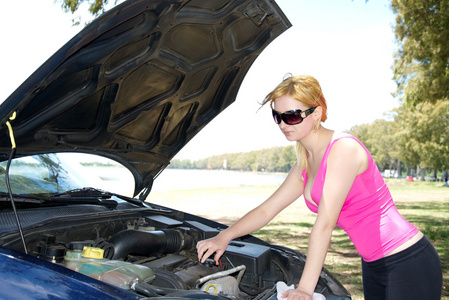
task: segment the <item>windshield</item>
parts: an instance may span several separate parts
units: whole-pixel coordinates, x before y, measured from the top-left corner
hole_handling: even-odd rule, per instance
[[[12,193],[17,194],[51,194],[64,192],[70,190],[91,187],[124,195],[131,195],[134,187],[134,182],[132,174],[123,166],[112,160],[102,157],[90,154],[68,153],[59,153],[55,154],[46,154],[17,158],[12,160],[9,172],[9,177]],[[0,162],[0,192],[7,192],[5,176],[6,173],[7,161]]]

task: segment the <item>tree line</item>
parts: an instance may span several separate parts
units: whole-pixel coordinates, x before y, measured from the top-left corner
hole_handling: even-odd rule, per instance
[[[177,159],[172,160],[168,168],[191,169],[221,169],[241,171],[272,172],[288,172],[295,162],[296,160],[296,156],[294,146],[287,146],[285,147],[276,147],[254,151],[235,153],[227,153],[193,161],[188,159],[181,160]]]

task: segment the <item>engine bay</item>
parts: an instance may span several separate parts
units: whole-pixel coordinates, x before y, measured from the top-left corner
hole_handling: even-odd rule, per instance
[[[275,285],[277,281],[292,282],[299,280],[305,261],[297,252],[290,252],[286,249],[275,248],[251,236],[232,241],[217,266],[210,257],[204,264],[197,260],[196,243],[200,240],[215,236],[225,226],[215,222],[179,212],[167,210],[159,207],[112,211],[107,209],[91,206],[92,212],[87,215],[84,206],[64,207],[65,217],[58,216],[60,207],[43,208],[39,213],[41,221],[27,229],[26,218],[24,232],[28,253],[41,259],[46,260],[144,297],[171,296],[181,297],[191,293],[208,294],[227,299],[268,299],[275,294]],[[18,233],[11,233],[0,236],[0,245],[20,251],[24,251]],[[83,215],[77,215],[74,211],[82,211]],[[22,210],[20,214],[26,215],[26,210]]]

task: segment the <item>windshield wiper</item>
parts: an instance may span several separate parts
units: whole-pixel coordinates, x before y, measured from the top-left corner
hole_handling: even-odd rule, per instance
[[[56,196],[66,196],[75,197],[73,196],[82,197],[101,197],[106,199],[112,197],[110,196],[114,196],[120,198],[120,199],[130,203],[138,206],[145,207],[145,206],[140,200],[129,197],[115,193],[109,192],[94,188],[88,187],[90,188],[86,188],[71,190],[64,193],[52,195],[55,197]]]
[[[95,195],[82,196],[70,195],[70,193],[64,193],[62,194],[57,194],[50,196],[38,196],[27,194],[28,195],[18,194],[12,194],[14,199],[15,203],[20,205],[25,206],[24,204],[34,204],[40,206],[69,205],[80,205],[84,204],[95,205],[101,205],[106,207],[110,209],[114,209],[117,205],[117,201],[110,199],[110,197]],[[7,193],[0,192],[0,202],[9,201],[9,194]]]
[[[19,205],[26,206],[26,204],[40,206],[67,205],[79,205],[84,204],[97,205],[101,205],[111,209],[117,208],[118,202],[115,200],[111,199],[112,195],[120,199],[141,207],[145,206],[141,201],[121,195],[92,188],[83,188],[81,189],[77,189],[55,194],[41,194],[37,195],[27,194],[13,194],[14,200]],[[9,201],[9,193],[0,192],[0,202]]]

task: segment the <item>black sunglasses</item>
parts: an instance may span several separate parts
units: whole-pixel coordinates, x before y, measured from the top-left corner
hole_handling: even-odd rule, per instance
[[[298,110],[293,110],[282,113],[280,113],[274,110],[272,110],[272,114],[275,122],[279,125],[283,120],[285,124],[290,125],[294,125],[299,124],[309,115],[317,108],[315,106],[304,111],[297,109]],[[304,112],[304,118],[302,115]]]

